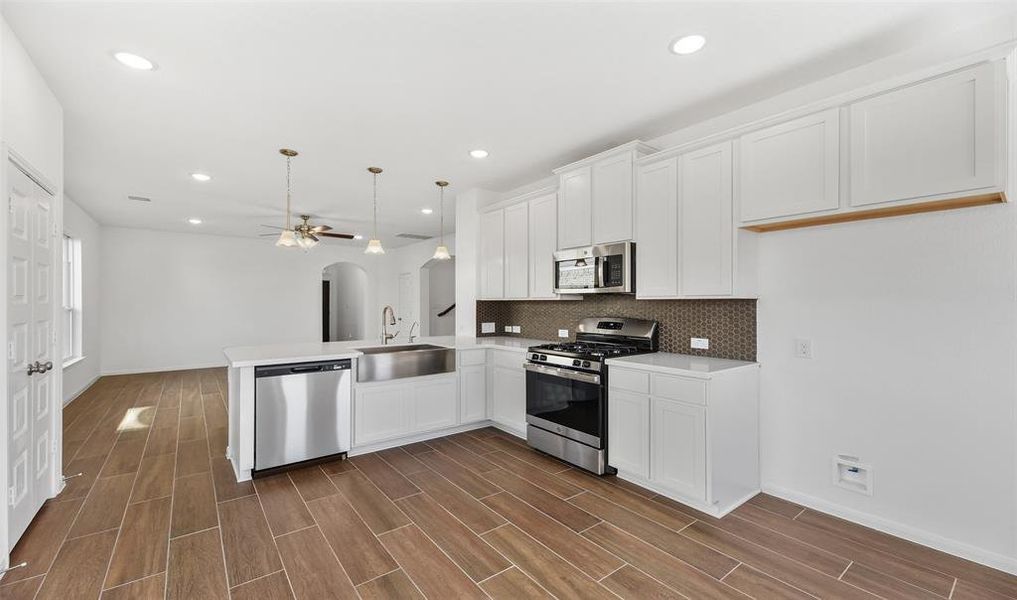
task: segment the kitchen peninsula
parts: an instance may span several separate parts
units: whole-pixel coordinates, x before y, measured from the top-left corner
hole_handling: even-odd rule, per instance
[[[377,355],[391,350],[448,349],[456,356],[447,371],[413,377],[395,376],[372,381],[354,375],[352,379],[356,392],[348,389],[351,406],[339,407],[351,429],[345,436],[350,456],[480,427],[490,422],[516,435],[524,435],[525,386],[522,366],[526,348],[545,341],[518,337],[496,337],[480,338],[441,336],[420,338],[412,344],[381,345],[375,340],[300,343],[231,347],[224,349],[228,370],[229,439],[226,453],[239,481],[250,480],[255,466],[255,373],[258,368],[276,365],[294,365],[349,360],[354,374],[358,371],[358,360],[366,354]],[[489,379],[500,381],[498,389],[494,389]],[[492,377],[487,377],[489,364]]]

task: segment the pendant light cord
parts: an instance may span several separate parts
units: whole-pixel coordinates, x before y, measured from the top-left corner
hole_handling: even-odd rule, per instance
[[[444,230],[443,223],[444,201],[444,186],[440,186],[440,245],[444,246]]]
[[[287,166],[287,194],[286,217],[286,229],[291,230],[291,185],[290,181],[291,177],[291,157],[287,156],[286,162]]]
[[[377,232],[377,173],[373,173],[373,234],[372,239],[378,239]]]

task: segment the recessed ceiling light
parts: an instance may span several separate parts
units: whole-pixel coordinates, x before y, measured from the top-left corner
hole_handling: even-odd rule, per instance
[[[680,55],[686,55],[694,53],[702,49],[706,42],[706,38],[701,35],[695,34],[681,37],[671,43],[670,49],[674,53]]]
[[[199,173],[191,173],[191,177],[196,181],[205,182],[210,181],[211,176],[203,173]]]
[[[189,217],[188,222],[193,225],[199,225],[203,223],[202,219],[198,218],[190,218]]]
[[[362,240],[363,238],[363,236],[359,234],[355,234],[353,237],[354,240]]]
[[[429,215],[433,213],[433,210],[429,208],[423,208],[422,210],[421,208],[421,213],[425,215]]]
[[[118,52],[114,54],[114,58],[124,65],[134,69],[143,70],[152,70],[155,68],[155,64],[151,61],[143,57],[127,52]]]
[[[479,159],[485,158],[490,154],[485,150],[481,149],[471,150],[469,154],[471,157]]]

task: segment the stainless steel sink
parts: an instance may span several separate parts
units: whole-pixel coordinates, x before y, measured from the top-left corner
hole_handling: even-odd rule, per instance
[[[413,344],[411,345],[380,346],[357,349],[364,354],[358,358],[357,380],[361,382],[380,381],[450,372],[455,372],[455,349],[428,344]]]

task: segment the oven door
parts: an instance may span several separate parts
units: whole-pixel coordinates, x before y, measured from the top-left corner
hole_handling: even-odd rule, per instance
[[[606,418],[604,393],[599,374],[530,363],[525,363],[526,375],[526,419],[528,424],[574,440],[598,449],[604,448]]]

